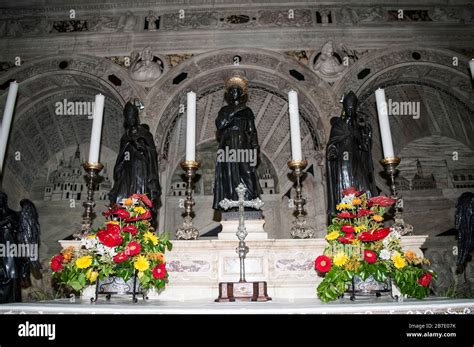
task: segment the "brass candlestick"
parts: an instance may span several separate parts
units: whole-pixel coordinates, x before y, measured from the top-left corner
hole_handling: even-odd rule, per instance
[[[187,178],[186,197],[185,202],[184,200],[185,215],[183,223],[177,230],[176,235],[177,239],[188,240],[194,240],[198,238],[199,234],[198,230],[194,227],[192,223],[193,217],[192,218],[193,208],[195,202],[193,198],[193,180],[199,167],[200,167],[200,163],[196,161],[184,161],[180,164],[185,173]]]
[[[296,218],[293,222],[293,226],[290,231],[291,238],[298,238],[303,239],[310,238],[314,235],[314,231],[309,225],[308,227],[307,222],[304,217],[307,214],[304,210],[304,206],[306,202],[302,195],[302,185],[301,183],[304,169],[307,165],[307,160],[292,160],[288,162],[288,166],[291,170],[296,179],[296,198],[294,199],[295,207],[295,214],[294,212]]]
[[[90,232],[92,228],[92,223],[95,216],[93,210],[95,206],[94,197],[94,189],[96,185],[100,178],[99,173],[104,167],[101,163],[93,163],[87,162],[82,165],[87,174],[86,173],[85,177],[87,184],[87,199],[83,203],[84,210],[81,229],[79,233],[74,234],[74,238],[78,239],[84,234]]]
[[[401,160],[401,157],[389,157],[383,159],[380,161],[384,168],[385,172],[388,177],[391,191],[392,198],[396,200],[395,208],[394,223],[391,227],[395,230],[401,235],[410,235],[413,230],[413,226],[405,222],[402,216],[402,209],[403,201],[401,197],[399,197],[396,189],[395,178],[398,173],[398,169],[397,168]]]

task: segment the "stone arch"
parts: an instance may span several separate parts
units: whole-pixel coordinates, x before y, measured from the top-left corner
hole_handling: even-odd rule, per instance
[[[171,182],[171,177],[184,154],[185,142],[185,116],[179,113],[180,104],[186,105],[186,93],[191,90],[197,93],[198,111],[196,142],[200,144],[214,137],[214,119],[224,103],[223,94],[224,79],[234,70],[242,71],[249,80],[249,103],[255,114],[262,152],[269,158],[277,173],[279,185],[279,195],[289,190],[293,183],[288,177],[287,162],[291,156],[287,107],[287,92],[292,89],[298,92],[300,109],[304,153],[310,164],[316,165],[324,148],[329,132],[329,117],[340,113],[337,101],[329,85],[317,76],[307,67],[280,53],[253,49],[223,49],[194,56],[161,78],[150,90],[145,101],[146,107],[145,119],[154,133],[157,147],[162,154],[162,184],[167,187]],[[168,230],[174,227],[173,222],[166,222],[173,216],[162,210],[160,217]],[[242,58],[238,66],[233,65],[233,58],[236,54]],[[324,195],[324,192],[318,192],[318,196]]]
[[[383,157],[380,141],[374,92],[378,88],[384,88],[388,99],[403,102],[408,102],[420,103],[420,118],[410,117],[390,117],[393,140],[396,154],[400,152],[407,144],[420,138],[433,136],[443,136],[458,140],[465,145],[472,148],[474,144],[469,134],[474,131],[473,125],[469,119],[474,110],[474,103],[469,95],[471,88],[468,72],[468,58],[460,54],[448,50],[414,47],[395,47],[389,50],[379,51],[369,54],[356,62],[334,86],[336,95],[341,95],[346,91],[352,90],[358,94],[360,102],[360,107],[370,118],[373,129],[374,139],[373,154],[376,171],[382,171],[382,166],[376,162]],[[386,182],[380,175],[376,175],[378,187],[388,192]],[[370,69],[370,73],[365,77],[360,79],[356,76],[365,69]],[[453,57],[458,57],[459,66],[453,66]]]
[[[11,69],[2,76],[1,84],[7,85],[8,80],[18,80],[19,90],[15,113],[10,134],[9,146],[5,166],[5,180],[13,181],[12,195],[29,196],[37,172],[52,156],[63,148],[80,143],[89,142],[91,121],[82,116],[58,116],[55,112],[56,103],[64,100],[93,102],[95,93],[103,93],[106,97],[104,126],[103,131],[103,145],[116,151],[120,140],[116,135],[121,133],[121,121],[116,121],[121,115],[124,102],[132,97],[144,98],[144,90],[134,84],[129,79],[126,71],[109,60],[85,55],[56,55],[42,58]],[[6,88],[0,97],[1,105],[5,103],[7,91]],[[14,153],[21,153],[21,160],[15,160]]]

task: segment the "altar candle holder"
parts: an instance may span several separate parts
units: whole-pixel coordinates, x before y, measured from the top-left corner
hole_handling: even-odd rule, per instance
[[[192,160],[186,160],[180,163],[181,167],[185,172],[185,176],[187,177],[186,198],[184,202],[185,214],[184,220],[182,225],[177,229],[176,235],[177,239],[182,240],[195,240],[198,238],[199,234],[198,230],[193,226],[193,219],[192,215],[195,202],[193,198],[193,181],[197,171],[200,166],[199,162]]]
[[[304,206],[306,202],[302,194],[302,185],[301,183],[304,169],[307,165],[307,160],[290,160],[288,163],[288,167],[292,170],[292,174],[296,177],[296,198],[293,200],[295,205],[295,214],[296,218],[293,222],[293,226],[290,231],[291,238],[296,238],[303,239],[310,238],[314,235],[314,230],[309,226],[307,224],[307,220],[303,217],[307,214],[304,209]]]
[[[401,235],[407,235],[411,234],[413,230],[413,226],[405,222],[402,216],[402,210],[401,206],[402,198],[398,196],[397,190],[396,189],[395,178],[398,173],[397,167],[401,161],[401,157],[391,157],[385,158],[380,161],[384,168],[386,176],[389,178],[389,182],[392,198],[396,200],[395,208],[394,223],[391,228],[397,231]]]
[[[94,199],[94,192],[96,185],[100,179],[99,172],[105,167],[100,163],[96,163],[86,162],[82,165],[86,173],[85,177],[87,185],[87,199],[83,203],[84,210],[80,232],[73,235],[75,239],[80,239],[82,235],[89,233],[92,229],[93,220],[95,216],[94,211],[95,204]]]

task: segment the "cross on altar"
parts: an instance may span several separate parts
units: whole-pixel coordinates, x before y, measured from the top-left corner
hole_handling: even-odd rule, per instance
[[[267,294],[267,283],[262,281],[254,282],[247,282],[245,278],[245,258],[249,250],[245,243],[245,239],[248,234],[245,227],[245,207],[250,207],[256,209],[261,209],[265,203],[259,198],[248,201],[245,200],[245,193],[247,189],[244,184],[240,183],[236,188],[238,196],[238,201],[227,199],[222,200],[219,204],[225,210],[235,207],[239,207],[239,224],[236,234],[239,240],[239,245],[236,249],[240,262],[240,278],[239,282],[219,282],[219,296],[216,302],[227,301],[234,301],[238,300],[245,301],[267,301],[272,299]]]

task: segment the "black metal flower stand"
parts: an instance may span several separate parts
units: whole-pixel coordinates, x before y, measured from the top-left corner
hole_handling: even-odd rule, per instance
[[[142,295],[143,300],[149,300],[143,288],[139,284],[137,289],[138,273],[136,270],[132,279],[132,285],[130,290],[129,280],[123,284],[116,281],[117,277],[110,277],[111,281],[102,283],[97,278],[95,289],[95,293],[94,297],[89,298],[91,302],[97,302],[99,295],[105,295],[106,301],[110,300],[113,294],[118,295],[132,295],[132,303],[138,303],[137,295]],[[112,290],[107,290],[108,287],[113,287],[116,286],[121,286],[128,289],[124,291]]]

